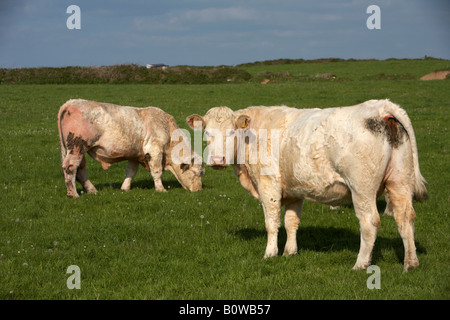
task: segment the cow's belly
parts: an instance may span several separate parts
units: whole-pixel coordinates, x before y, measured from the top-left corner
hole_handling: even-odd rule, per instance
[[[345,204],[351,202],[351,194],[350,189],[346,186],[344,182],[337,180],[328,184],[316,185],[318,184],[313,185],[303,180],[290,181],[292,182],[283,188],[283,198],[287,200],[300,199],[305,199],[335,206]]]
[[[291,198],[306,199],[332,205],[338,205],[351,202],[351,193],[344,179],[335,167],[335,164],[330,162],[329,151],[329,145],[319,132],[312,130],[307,133],[300,134],[294,139],[288,139],[282,149],[282,156],[280,167],[282,176],[284,197]]]
[[[105,168],[105,164],[110,164],[122,161],[129,160],[134,160],[138,161],[142,158],[144,158],[139,142],[134,142],[131,140],[122,141],[122,139],[114,139],[110,137],[106,134],[88,151],[89,155],[101,163]]]

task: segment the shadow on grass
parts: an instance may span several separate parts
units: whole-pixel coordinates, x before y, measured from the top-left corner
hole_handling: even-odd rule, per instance
[[[147,179],[142,179],[131,182],[130,190],[137,189],[154,189],[154,182],[152,178]],[[118,182],[112,182],[93,184],[100,193],[102,190],[110,188],[120,190],[123,181]],[[169,191],[173,189],[183,189],[182,185],[174,178],[172,179],[166,179],[162,180],[163,186]],[[79,194],[84,190],[77,181],[77,190]],[[203,184],[202,189],[212,189],[212,187],[208,185]]]
[[[358,254],[360,246],[360,234],[344,228],[314,226],[304,227],[300,225],[297,236],[298,251],[309,250],[320,252],[337,251],[349,250]],[[377,261],[382,258],[382,250],[394,251],[399,261],[403,264],[404,254],[404,248],[402,240],[398,233],[398,237],[392,238],[377,236],[374,247],[372,257],[372,263],[376,264]],[[244,240],[253,240],[251,239],[266,237],[266,231],[253,228],[243,228],[245,229],[235,230],[235,234]],[[279,231],[278,244],[279,252],[283,252],[285,243],[287,238],[285,229],[282,226]],[[381,217],[386,207],[386,203],[384,199],[377,199],[377,209]],[[426,254],[426,250],[419,242],[415,241],[417,254]],[[349,208],[353,208],[352,203],[342,207]]]
[[[334,252],[347,250],[358,253],[360,245],[360,234],[350,230],[343,228],[310,226],[304,227],[300,227],[297,236],[298,251],[307,250],[322,252]],[[398,238],[389,238],[378,236],[376,240],[373,252],[372,263],[375,264],[378,260],[382,258],[382,250],[394,251],[400,263],[403,263],[404,255],[404,246],[399,234]],[[236,229],[233,233],[244,240],[250,240],[258,238],[266,238],[266,230],[251,228]],[[283,252],[286,239],[286,233],[284,228],[280,228],[278,240],[279,252]],[[416,241],[417,254],[426,254],[426,249]]]
[[[150,179],[143,179],[134,181],[134,179],[131,183],[131,185],[130,190],[135,189],[154,189],[154,182],[152,178],[148,178]],[[116,189],[120,189],[123,181],[119,182],[102,183],[95,185],[95,186],[99,192],[103,189],[111,188]],[[166,179],[162,181],[163,185],[166,189],[175,189],[182,188],[181,184],[175,179]]]

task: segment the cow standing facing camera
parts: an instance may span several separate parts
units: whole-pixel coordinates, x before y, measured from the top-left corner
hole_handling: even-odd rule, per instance
[[[323,109],[297,109],[284,106],[266,107],[255,107],[234,111],[226,107],[211,108],[204,116],[193,114],[185,120],[194,129],[204,130],[208,143],[207,165],[219,169],[231,164],[242,186],[252,195],[262,203],[268,237],[264,258],[277,256],[281,207],[285,206],[285,225],[287,236],[284,254],[292,255],[297,253],[296,233],[304,200],[310,200],[334,206],[352,202],[360,224],[361,238],[360,249],[354,269],[365,269],[370,265],[372,252],[380,222],[375,199],[384,192],[387,202],[386,213],[394,216],[405,248],[404,271],[419,266],[414,239],[414,226],[415,212],[412,204],[413,198],[420,201],[427,198],[425,180],[420,172],[415,134],[407,113],[397,105],[387,100],[370,100],[355,106]]]

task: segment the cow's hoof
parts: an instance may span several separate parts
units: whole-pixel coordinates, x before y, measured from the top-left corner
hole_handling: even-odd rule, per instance
[[[409,272],[407,271],[417,268],[419,266],[419,262],[416,258],[416,260],[412,260],[406,261],[404,262],[404,266],[403,271],[405,272]]]
[[[276,257],[278,253],[276,252],[278,251],[273,252],[272,250],[272,252],[268,252],[266,251],[264,255],[264,259],[273,258],[271,257]]]
[[[96,194],[99,192],[94,188],[92,189],[88,189],[86,190],[88,194]]]
[[[353,266],[353,268],[351,269],[356,270],[366,270],[369,266],[371,264],[357,263]]]
[[[296,251],[286,251],[286,250],[283,252],[283,256],[292,256],[297,255],[298,252]]]
[[[67,193],[67,196],[71,198],[75,198],[73,199],[79,198],[79,197],[78,193]]]
[[[283,256],[292,256],[297,254],[298,250],[297,246],[285,246],[284,253],[283,251]]]

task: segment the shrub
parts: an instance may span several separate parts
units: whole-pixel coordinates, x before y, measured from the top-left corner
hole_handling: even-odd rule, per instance
[[[165,70],[153,69],[147,69],[146,67],[133,64],[123,65],[102,66],[47,68],[49,67],[35,68],[5,69],[0,69],[0,83],[44,84],[97,84],[108,83],[117,84],[126,83],[173,84],[204,84],[248,81],[252,76],[246,71],[227,66],[209,67],[177,66]]]

